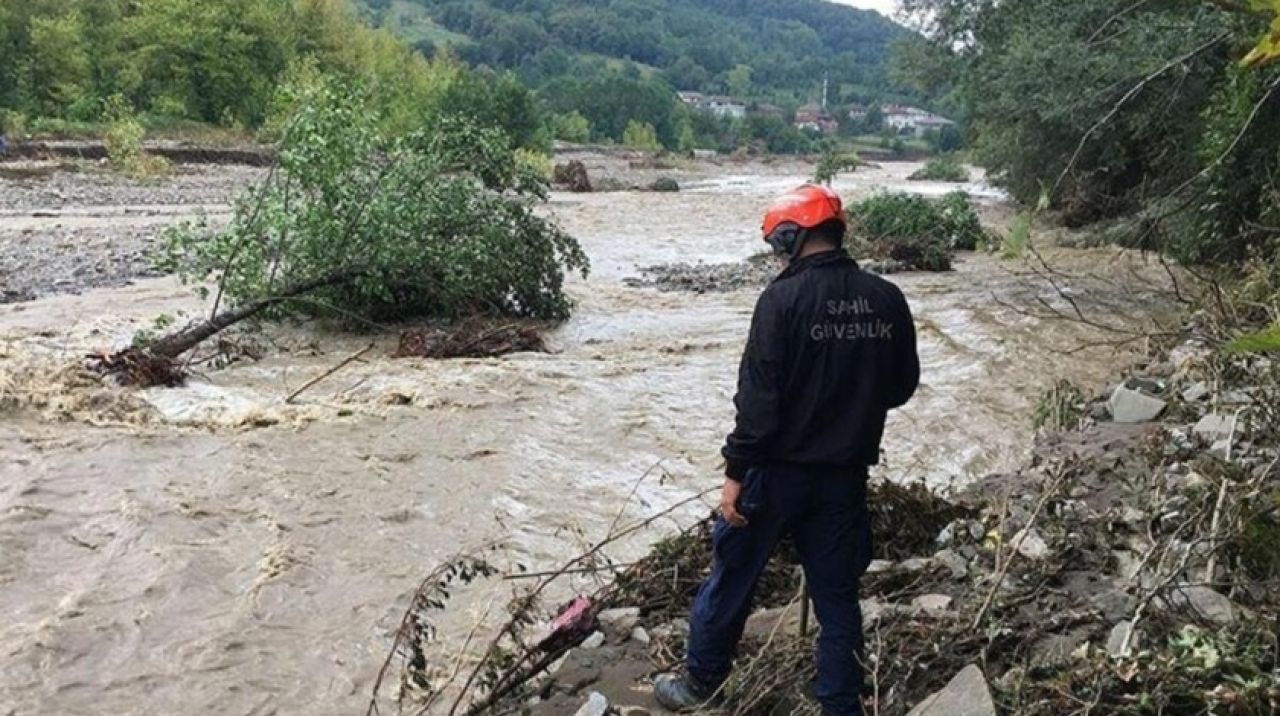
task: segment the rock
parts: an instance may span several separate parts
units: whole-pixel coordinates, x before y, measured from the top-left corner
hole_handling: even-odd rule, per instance
[[[627,706],[621,706],[617,707],[617,713],[621,716],[650,716],[651,712],[647,709],[640,706],[629,705]]]
[[[586,702],[576,711],[575,716],[605,716],[609,706],[608,701],[604,695],[594,691],[589,694]]]
[[[898,568],[903,571],[908,572],[919,572],[925,570],[929,564],[929,560],[922,558],[910,558],[899,563]]]
[[[1135,632],[1130,639],[1127,649],[1122,649],[1125,639],[1133,628],[1132,622],[1125,620],[1116,624],[1109,634],[1106,646],[1106,650],[1109,656],[1116,659],[1128,657],[1138,648],[1141,632]]]
[[[892,561],[879,559],[872,559],[866,570],[866,574],[875,574],[889,571],[893,569],[895,565]]]
[[[976,665],[969,665],[958,673],[943,689],[928,697],[909,712],[908,716],[996,716],[997,713],[983,673]]]
[[[592,633],[589,637],[581,643],[580,647],[584,649],[596,649],[602,646],[605,641],[605,636],[600,630]]]
[[[1113,550],[1112,555],[1116,561],[1116,572],[1117,576],[1126,581],[1133,581],[1138,575],[1138,570],[1141,565],[1142,558],[1140,554],[1131,550]]]
[[[556,165],[553,171],[553,180],[554,184],[568,191],[580,193],[589,192],[593,190],[585,165],[581,161],[573,160],[566,164]]]
[[[944,566],[950,571],[953,578],[958,580],[963,579],[968,576],[968,562],[956,552],[950,549],[944,549],[936,553],[933,558],[934,561]]]
[[[1021,530],[1013,536],[1013,543],[1018,544],[1018,553],[1029,559],[1036,560],[1044,559],[1050,554],[1049,546],[1036,530],[1034,528]]]
[[[1190,610],[1214,625],[1226,626],[1235,622],[1242,610],[1227,597],[1208,587],[1196,585],[1178,588],[1165,597],[1161,597],[1158,602],[1163,609]]]
[[[676,192],[680,191],[680,187],[677,181],[669,177],[661,177],[654,181],[649,187],[650,190],[656,192]]]
[[[1249,405],[1255,402],[1253,397],[1247,391],[1236,389],[1225,392],[1220,399],[1221,403],[1225,405]]]
[[[1211,441],[1216,441],[1230,436],[1236,418],[1215,413],[1210,413],[1201,418],[1191,430],[1194,434]]]
[[[1155,419],[1168,407],[1166,402],[1137,390],[1121,385],[1116,388],[1108,402],[1113,422],[1130,424],[1147,422]]]
[[[944,615],[949,609],[952,602],[952,597],[941,594],[929,594],[917,596],[913,599],[911,605],[912,609],[918,612],[926,615],[935,617]]]
[[[1203,382],[1197,382],[1189,385],[1181,391],[1181,397],[1185,402],[1192,403],[1199,402],[1210,396],[1210,388]]]
[[[649,645],[651,642],[651,638],[644,628],[637,625],[632,631],[630,635],[631,640],[644,645]]]
[[[617,641],[627,640],[640,621],[640,609],[636,607],[628,607],[603,610],[597,616],[602,630],[611,638]]]
[[[790,608],[781,607],[759,610],[749,616],[744,629],[744,637],[753,638],[759,640],[768,638],[777,629],[778,633],[789,634],[795,634],[799,632],[800,614],[799,606]]]

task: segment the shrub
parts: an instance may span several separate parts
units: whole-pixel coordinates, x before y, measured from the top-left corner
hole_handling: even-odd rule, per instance
[[[0,111],[0,133],[11,138],[18,138],[26,134],[27,127],[26,117],[20,112],[13,110],[5,109]]]
[[[147,154],[144,150],[142,142],[147,132],[133,110],[121,96],[117,95],[106,101],[103,117],[108,124],[104,137],[104,144],[112,166],[123,173],[136,178],[142,178],[163,173],[169,169],[169,163],[165,159]]]
[[[592,127],[590,121],[584,116],[575,110],[565,114],[556,115],[552,120],[553,131],[555,138],[563,141],[577,143],[586,143],[590,140]]]
[[[656,151],[662,148],[657,138],[655,128],[651,124],[634,120],[630,120],[627,125],[623,135],[623,144],[629,148],[650,151]]]
[[[900,193],[874,195],[853,205],[849,211],[855,233],[867,241],[872,254],[902,262],[909,268],[929,270],[949,270],[951,252],[958,249],[970,251],[988,239],[966,193],[954,192],[939,201],[932,201],[919,195]]]
[[[571,306],[562,288],[566,270],[587,271],[587,260],[576,241],[535,212],[535,201],[547,197],[546,177],[517,156],[503,131],[478,127],[467,117],[442,117],[430,127],[405,135],[387,135],[385,118],[367,102],[367,89],[330,79],[288,91],[301,93],[289,104],[298,108],[279,148],[279,165],[268,181],[239,197],[228,228],[212,236],[191,225],[170,232],[170,258],[186,279],[202,280],[218,272],[231,306],[261,305],[263,297],[299,296],[270,303],[263,313],[322,315],[363,321],[492,314],[545,319],[566,319]]]
[[[969,177],[968,172],[958,159],[953,155],[949,155],[931,158],[926,165],[909,176],[909,180],[918,181],[967,182]]]
[[[823,153],[815,169],[814,182],[829,185],[842,172],[854,171],[860,165],[860,161],[856,153],[843,153],[833,150],[828,150]]]

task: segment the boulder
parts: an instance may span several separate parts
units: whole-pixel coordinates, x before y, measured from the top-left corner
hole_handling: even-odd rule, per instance
[[[1167,408],[1167,402],[1125,385],[1119,385],[1113,392],[1108,403],[1113,422],[1130,424],[1148,422],[1155,419]]]
[[[1013,543],[1018,545],[1018,553],[1029,559],[1036,560],[1044,559],[1050,552],[1049,546],[1034,528],[1033,528],[1021,530],[1013,536]]]
[[[1107,639],[1106,650],[1109,656],[1116,659],[1128,657],[1138,648],[1141,632],[1134,632],[1133,636],[1129,638],[1129,643],[1126,649],[1124,642],[1133,628],[1132,622],[1125,620],[1116,624],[1111,631]]]
[[[949,549],[939,550],[934,556],[933,560],[947,568],[950,572],[952,577],[957,580],[964,579],[968,574],[969,565],[967,560],[953,550]]]
[[[601,629],[612,639],[616,641],[624,641],[628,638],[639,623],[641,613],[639,607],[628,607],[603,610],[597,616]]]
[[[575,716],[605,716],[609,707],[608,701],[604,695],[594,691],[589,694],[586,702],[576,711]]]
[[[647,631],[642,627],[636,626],[632,631],[630,635],[631,640],[644,645],[649,645],[651,642],[651,638]]]
[[[928,697],[909,712],[908,716],[998,716],[983,672],[975,665],[970,665],[961,670],[943,689]]]
[[[1229,598],[1206,586],[1194,585],[1181,587],[1172,591],[1167,596],[1159,598],[1158,605],[1166,609],[1191,611],[1216,626],[1227,626],[1235,622],[1242,612],[1241,608],[1234,604]]]
[[[912,609],[927,616],[934,617],[945,615],[951,606],[952,601],[952,597],[942,594],[928,594],[915,597],[911,602]]]
[[[800,609],[797,605],[790,607],[781,607],[759,610],[749,616],[744,629],[744,637],[760,640],[766,639],[777,629],[779,634],[795,634],[799,633]]]
[[[595,649],[601,647],[605,641],[605,635],[601,632],[597,631],[592,633],[589,637],[580,644],[581,648],[586,649]]]
[[[679,184],[676,180],[669,177],[661,177],[650,184],[649,189],[655,192],[679,192],[680,188]]]
[[[1212,442],[1227,438],[1231,435],[1233,425],[1235,421],[1235,417],[1214,413],[1209,413],[1199,420],[1192,429],[1193,433]]]

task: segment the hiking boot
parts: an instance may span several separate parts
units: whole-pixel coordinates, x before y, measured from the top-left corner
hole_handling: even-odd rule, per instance
[[[717,689],[704,687],[686,674],[669,673],[657,675],[654,682],[654,697],[664,708],[679,713],[692,711],[707,704],[715,694]]]

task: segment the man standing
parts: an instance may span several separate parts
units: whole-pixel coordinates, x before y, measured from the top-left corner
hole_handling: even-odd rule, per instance
[[[887,412],[906,403],[918,386],[920,372],[913,321],[903,294],[894,284],[862,270],[842,248],[846,225],[840,198],[828,188],[808,184],[781,197],[769,209],[763,225],[765,239],[786,267],[758,300],[739,374],[736,426],[722,451],[727,464],[720,515],[713,530],[714,564],[693,605],[686,674],[663,674],[655,681],[655,696],[665,707],[678,711],[692,710],[714,698],[730,671],[732,658],[749,613],[755,586],[776,544],[787,535],[793,539],[803,565],[820,626],[815,693],[827,716],[860,715],[862,629],[858,583],[870,560],[871,536],[866,503],[867,468],[877,463]]]

